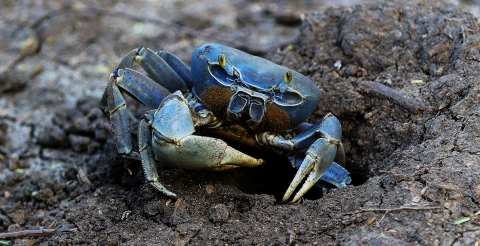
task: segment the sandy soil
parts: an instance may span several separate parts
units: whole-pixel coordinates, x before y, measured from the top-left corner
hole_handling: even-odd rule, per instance
[[[216,1],[215,5],[202,1],[145,1],[135,4],[119,1],[98,2],[58,1],[1,1],[0,16],[0,121],[0,233],[40,229],[55,229],[54,235],[0,240],[1,245],[154,245],[423,245],[477,245],[480,241],[480,69],[480,35],[476,18],[452,5],[442,2],[423,1],[408,3],[401,1],[328,8],[319,2]],[[347,153],[347,166],[352,175],[353,185],[329,191],[313,188],[300,203],[289,205],[280,204],[279,200],[295,173],[283,158],[269,153],[259,153],[268,161],[263,167],[219,172],[190,171],[159,167],[162,182],[182,198],[172,201],[147,185],[138,162],[117,157],[107,121],[98,107],[109,74],[127,52],[141,45],[157,50],[166,49],[188,62],[195,47],[205,42],[218,42],[250,52],[296,70],[312,78],[322,90],[323,96],[318,109],[310,118],[312,122],[331,112],[339,118],[343,126],[343,140]],[[129,104],[137,116],[147,109],[129,100]],[[336,61],[342,65],[339,70],[333,66]]]

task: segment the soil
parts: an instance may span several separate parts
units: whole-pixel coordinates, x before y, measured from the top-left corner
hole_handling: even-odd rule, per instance
[[[53,236],[0,239],[1,245],[119,245],[382,245],[477,245],[480,241],[480,33],[476,18],[452,5],[439,1],[389,1],[380,3],[328,8],[318,2],[216,1],[214,5],[203,1],[144,1],[137,3],[114,1],[2,1],[0,28],[0,142],[0,233],[40,229],[56,229]],[[341,189],[324,190],[315,187],[297,204],[280,204],[279,200],[295,173],[283,158],[268,152],[257,153],[268,161],[264,166],[221,172],[191,171],[159,167],[162,183],[181,197],[174,202],[146,184],[138,162],[117,157],[109,125],[98,106],[110,72],[127,52],[140,46],[169,50],[188,63],[195,47],[206,42],[218,42],[259,55],[307,75],[317,83],[323,94],[318,110],[308,119],[312,123],[331,111],[343,125],[343,141],[347,154],[347,167],[352,175],[353,184]],[[130,100],[129,105],[137,116],[147,110]]]

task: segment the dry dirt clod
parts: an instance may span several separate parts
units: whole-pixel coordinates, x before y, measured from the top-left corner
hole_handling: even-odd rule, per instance
[[[11,155],[9,159],[9,166],[8,166],[10,170],[14,170],[18,168],[19,158],[18,154],[15,153],[11,154]]]
[[[216,204],[211,207],[209,211],[210,213],[209,217],[211,221],[215,223],[218,222],[225,222],[228,220],[229,216],[229,212],[228,207],[223,204]]]
[[[474,191],[473,192],[476,199],[480,200],[480,185],[477,185],[474,189]]]

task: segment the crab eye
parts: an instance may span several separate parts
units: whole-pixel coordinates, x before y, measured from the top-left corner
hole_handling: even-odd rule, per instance
[[[284,79],[287,84],[291,82],[292,81],[292,77],[293,75],[291,71],[290,70],[286,72],[284,76]]]
[[[218,62],[221,67],[225,67],[226,65],[226,59],[224,55],[222,54],[221,53],[218,57]]]

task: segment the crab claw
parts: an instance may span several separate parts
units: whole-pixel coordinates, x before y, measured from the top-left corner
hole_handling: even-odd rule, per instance
[[[340,142],[333,140],[335,139],[320,138],[313,143],[308,150],[301,166],[300,167],[282,199],[282,203],[285,203],[290,197],[304,178],[309,174],[305,182],[301,188],[290,202],[293,203],[299,200],[322,176],[328,170],[334,159],[337,151],[337,144]]]
[[[299,200],[327,171],[334,174],[335,172],[329,170],[334,162],[334,160],[344,165],[344,151],[341,142],[341,125],[337,118],[330,114],[329,114],[324,117],[324,119],[313,126],[315,135],[320,136],[308,148],[303,159],[302,163],[299,167],[296,175],[289,186],[282,200],[283,203],[287,202],[290,197],[302,181],[307,177],[304,183],[294,197],[289,203],[293,203]],[[301,145],[300,143],[304,137],[299,135],[295,141],[298,141],[297,145]],[[332,177],[326,177],[327,181]],[[304,141],[305,143],[309,141]],[[349,182],[349,180],[344,181]]]

